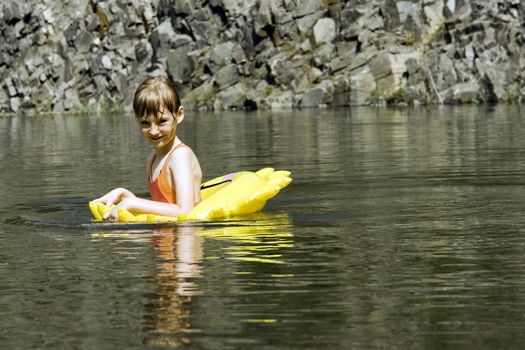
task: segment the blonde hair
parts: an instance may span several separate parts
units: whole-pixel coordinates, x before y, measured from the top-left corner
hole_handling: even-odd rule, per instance
[[[136,118],[140,118],[152,116],[156,117],[159,113],[161,108],[165,108],[175,116],[177,113],[181,105],[177,90],[173,82],[166,77],[162,76],[154,76],[156,77],[151,77],[142,82],[135,92],[133,102],[133,107]]]

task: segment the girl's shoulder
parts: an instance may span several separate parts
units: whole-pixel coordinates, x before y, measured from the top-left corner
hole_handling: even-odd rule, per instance
[[[191,147],[184,144],[179,145],[173,152],[172,156],[170,160],[170,166],[175,168],[186,165],[192,165],[196,162],[198,163],[197,158]]]
[[[176,147],[173,151],[173,154],[172,159],[179,157],[191,156],[195,154],[194,153],[190,146],[189,146],[185,144],[180,144],[180,145]]]

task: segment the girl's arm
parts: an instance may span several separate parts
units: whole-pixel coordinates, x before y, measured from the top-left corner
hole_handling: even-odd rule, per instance
[[[130,198],[126,198],[121,201],[110,211],[104,215],[103,220],[118,221],[118,209],[123,209],[145,213],[148,213],[160,215],[177,217],[185,212],[177,204],[165,203],[136,197]]]
[[[200,188],[200,184],[195,184],[196,179],[194,171],[194,164],[195,156],[189,147],[185,146],[178,150],[177,154],[172,157],[170,164],[170,171],[172,175],[172,181],[175,185],[177,204],[181,209],[183,213],[189,213],[197,203],[196,202],[197,197],[195,192],[196,188]]]
[[[105,203],[106,206],[110,206],[123,200],[127,198],[134,198],[136,197],[133,193],[128,190],[124,188],[116,188],[99,198],[94,200],[96,202],[101,202]]]
[[[146,213],[168,216],[177,217],[184,213],[188,213],[195,207],[195,179],[193,171],[193,164],[192,160],[193,154],[190,148],[183,147],[174,154],[168,166],[172,177],[172,184],[175,183],[175,187],[177,202],[176,204],[166,203],[149,200],[135,197],[136,196],[123,198],[113,209],[104,216],[104,219],[108,219],[114,221],[118,220],[118,208]]]

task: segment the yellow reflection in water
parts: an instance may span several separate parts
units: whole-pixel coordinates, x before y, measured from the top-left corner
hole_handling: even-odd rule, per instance
[[[225,259],[252,262],[276,264],[284,264],[280,251],[284,248],[293,248],[293,242],[292,225],[287,215],[269,215],[259,214],[258,216],[250,217],[254,221],[242,222],[242,225],[232,225],[203,230],[197,234],[208,239],[214,239],[228,242],[229,244],[223,248],[226,255]]]
[[[216,240],[227,243],[222,249],[225,256],[207,256],[206,260],[217,260],[217,264],[223,259],[269,264],[284,264],[282,249],[288,249],[293,247],[292,225],[287,215],[273,215],[257,214],[241,221],[230,221],[201,226],[189,225],[178,225],[170,227],[145,230],[130,229],[121,231],[93,232],[90,237],[95,241],[103,239],[122,239],[151,244],[154,255],[154,266],[151,277],[156,286],[155,291],[146,295],[144,321],[145,345],[150,346],[173,347],[190,344],[189,333],[200,332],[190,325],[191,300],[195,296],[201,294],[197,281],[204,274],[202,262],[204,258],[203,241],[207,239]],[[276,323],[277,319],[266,318],[262,319],[245,319],[244,322],[253,323]],[[273,278],[293,277],[289,274],[271,274]],[[253,272],[235,271],[235,275],[251,275]]]

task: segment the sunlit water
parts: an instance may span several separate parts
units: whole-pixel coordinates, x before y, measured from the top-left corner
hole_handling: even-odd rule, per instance
[[[136,349],[141,348],[252,349],[520,349],[525,341],[525,192],[525,114],[517,106],[416,109],[305,110],[292,112],[198,114],[189,112],[179,131],[182,140],[194,148],[207,179],[243,168],[253,170],[269,166],[293,171],[293,183],[267,204],[264,213],[230,221],[179,225],[104,225],[92,223],[86,202],[117,186],[124,186],[141,195],[147,196],[144,164],[149,147],[141,138],[132,116],[110,116],[0,117],[0,349]]]

